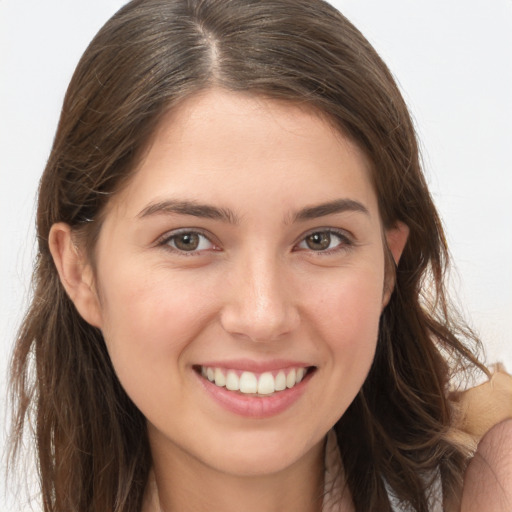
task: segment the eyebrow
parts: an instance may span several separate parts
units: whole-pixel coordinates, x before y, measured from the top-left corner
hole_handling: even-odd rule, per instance
[[[302,221],[314,219],[330,215],[348,212],[357,212],[369,215],[368,209],[360,202],[350,199],[344,199],[335,200],[317,205],[304,208],[292,215],[292,222]]]
[[[237,224],[239,221],[238,217],[229,209],[221,208],[205,204],[200,204],[193,201],[175,200],[167,200],[151,204],[142,210],[138,215],[139,218],[144,218],[149,216],[165,214],[171,214],[188,215],[197,217],[223,221],[232,224]]]
[[[143,218],[155,215],[166,215],[178,214],[223,221],[232,224],[239,224],[239,218],[232,210],[185,200],[166,200],[151,204],[144,208],[137,216]],[[330,215],[348,212],[357,212],[369,215],[368,209],[360,202],[350,199],[339,199],[313,206],[306,207],[292,214],[290,218],[292,223],[314,219]]]

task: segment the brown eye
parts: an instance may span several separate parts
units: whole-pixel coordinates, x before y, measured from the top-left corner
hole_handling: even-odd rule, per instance
[[[305,238],[305,241],[308,248],[315,251],[320,251],[325,250],[329,248],[331,244],[331,233],[327,232],[316,232],[318,233],[313,233]]]
[[[296,249],[301,250],[313,251],[313,252],[330,254],[337,251],[351,248],[354,244],[350,237],[340,230],[335,230],[327,228],[321,231],[310,232],[297,244]]]
[[[163,243],[178,251],[191,253],[214,248],[214,244],[203,234],[196,232],[181,232],[171,236]]]
[[[177,249],[185,251],[192,251],[198,249],[200,239],[198,233],[184,233],[174,237],[174,244]]]

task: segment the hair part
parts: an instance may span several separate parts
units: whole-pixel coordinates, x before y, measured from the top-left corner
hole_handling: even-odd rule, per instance
[[[109,20],[86,49],[69,85],[50,157],[40,183],[37,217],[38,254],[33,277],[34,297],[20,330],[12,361],[11,392],[14,405],[12,457],[20,448],[25,425],[32,425],[38,453],[39,473],[45,512],[112,510],[116,512],[139,512],[151,462],[144,417],[122,389],[110,361],[101,332],[81,319],[61,284],[47,244],[50,227],[58,222],[68,223],[92,259],[107,202],[128,182],[146,151],[162,118],[187,98],[207,88],[218,87],[310,106],[355,142],[368,157],[383,223],[388,228],[401,221],[410,229],[409,239],[395,273],[395,290],[382,315],[376,358],[363,388],[336,427],[349,487],[358,511],[391,511],[385,485],[402,501],[420,512],[427,512],[431,476],[440,470],[446,497],[458,495],[467,456],[465,448],[452,440],[453,416],[447,394],[452,372],[474,368],[484,369],[474,355],[479,340],[453,314],[443,287],[448,254],[442,227],[422,173],[414,128],[405,104],[389,70],[368,42],[339,12],[322,0],[132,0]],[[35,362],[35,374],[29,371],[31,357]]]

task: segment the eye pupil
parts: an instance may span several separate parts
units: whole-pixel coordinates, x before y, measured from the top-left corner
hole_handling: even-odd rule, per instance
[[[198,234],[194,233],[183,233],[176,237],[174,241],[175,246],[180,250],[187,251],[191,251],[196,250],[199,245],[200,240]]]
[[[306,238],[306,243],[309,248],[313,250],[322,250],[326,249],[330,246],[331,240],[330,233],[326,232],[317,232],[319,233],[314,233],[310,235]]]

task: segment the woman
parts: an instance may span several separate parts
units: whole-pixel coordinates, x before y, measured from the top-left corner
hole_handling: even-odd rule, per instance
[[[19,398],[14,424],[18,444],[24,423],[33,417],[45,510],[185,511],[190,510],[394,510],[401,506],[420,511],[459,508],[464,472],[479,436],[467,428],[466,402],[449,394],[451,381],[463,371],[487,371],[473,355],[479,341],[452,314],[442,287],[447,251],[440,222],[421,173],[416,139],[408,111],[388,70],[362,35],[329,5],[315,1],[194,1],[140,0],[129,3],[103,27],[84,54],[69,87],[50,159],[41,182],[37,219],[39,246],[34,299],[20,332],[13,363],[13,391]],[[34,356],[34,380],[27,372]]]

